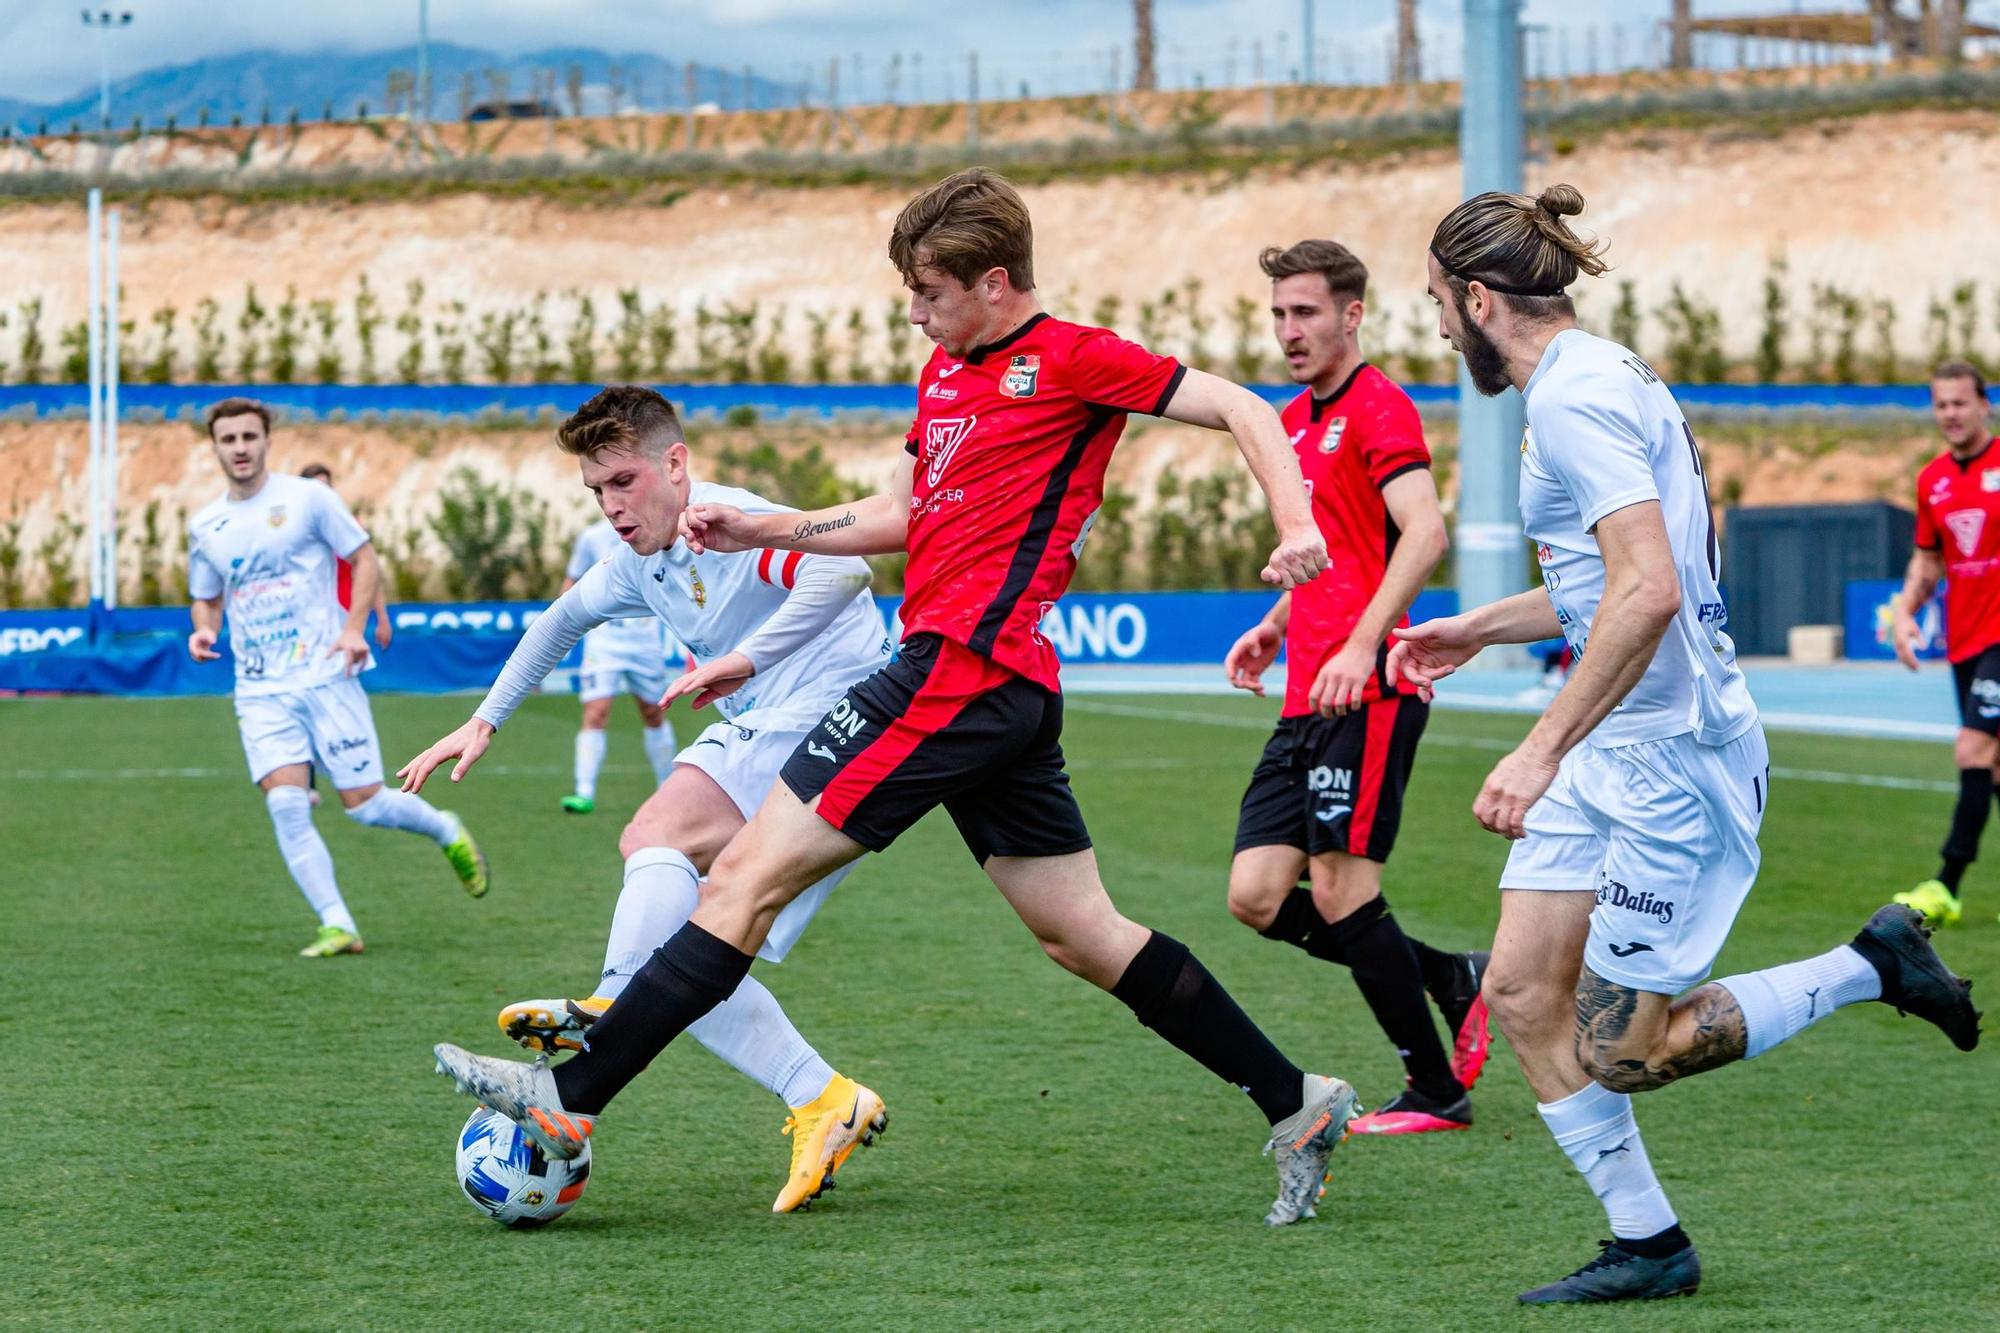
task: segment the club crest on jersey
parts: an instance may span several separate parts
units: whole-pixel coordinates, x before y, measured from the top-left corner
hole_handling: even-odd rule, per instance
[[[282,527],[287,520],[285,505],[275,505],[270,510],[267,516],[267,521],[272,528]]]
[[[1531,439],[1531,433],[1530,429],[1524,426],[1523,434],[1520,447],[1520,453],[1524,456],[1528,453]]]
[[[706,602],[706,591],[705,586],[696,568],[690,565],[689,571],[691,596],[698,608],[705,608]]]
[[[1985,512],[1979,509],[1958,510],[1944,516],[1944,522],[1952,534],[1962,555],[1969,558],[1973,556],[1983,531]]]
[[[928,485],[934,488],[938,485],[955,451],[976,426],[977,416],[936,419],[926,423],[925,441],[929,454],[926,475]]]
[[[1330,455],[1337,451],[1347,426],[1348,418],[1338,417],[1330,420],[1319,445],[1319,452]]]
[[[1988,493],[2000,492],[2000,469],[1989,469],[1982,472],[1981,477],[1981,491]]]
[[[1016,399],[1032,397],[1036,393],[1041,362],[1040,356],[1032,354],[1019,354],[1013,356],[999,383],[999,390],[1003,396]]]

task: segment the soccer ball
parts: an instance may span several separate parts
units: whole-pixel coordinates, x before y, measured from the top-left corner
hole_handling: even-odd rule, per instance
[[[483,1106],[476,1109],[458,1135],[456,1157],[457,1178],[464,1194],[479,1211],[512,1228],[529,1228],[543,1225],[565,1214],[584,1192],[590,1172],[590,1146],[573,1161],[551,1160],[508,1118]]]

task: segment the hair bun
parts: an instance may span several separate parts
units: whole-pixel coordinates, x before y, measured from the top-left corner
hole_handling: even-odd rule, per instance
[[[1584,198],[1576,188],[1568,184],[1556,184],[1545,189],[1536,197],[1536,207],[1554,218],[1578,215],[1583,211],[1585,204]]]

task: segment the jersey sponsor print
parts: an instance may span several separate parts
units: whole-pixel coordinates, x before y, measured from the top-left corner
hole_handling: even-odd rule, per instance
[[[2000,642],[2000,451],[1991,439],[1978,452],[1962,460],[1946,452],[1930,462],[1919,474],[1917,485],[1916,545],[1940,554],[1945,571],[1945,620],[1947,657],[1954,663],[1965,662]]]
[[[1587,652],[1591,628],[1605,589],[1605,568],[1594,531],[1603,518],[1635,504],[1658,501],[1680,583],[1682,606],[1641,679],[1589,737],[1598,746],[1617,746],[1687,734],[1706,745],[1722,745],[1754,727],[1758,715],[1736,661],[1719,586],[1719,552],[1699,447],[1670,391],[1650,368],[1627,348],[1577,329],[1566,329],[1551,341],[1525,390],[1528,423],[1520,460],[1520,506],[1524,530],[1534,544],[1545,587],[1565,636],[1580,660]]]
[[[196,599],[222,598],[240,697],[300,691],[346,675],[345,657],[330,652],[347,620],[337,597],[335,561],[352,555],[370,539],[332,488],[294,476],[272,473],[257,494],[240,501],[224,496],[195,513],[189,524],[189,592]]]
[[[1185,372],[1176,360],[1152,353],[1109,332],[1036,314],[1004,338],[955,358],[938,347],[919,376],[918,412],[905,443],[915,460],[908,533],[907,593],[901,612],[906,634],[935,633],[1050,689],[1060,687],[1057,653],[1035,627],[1068,586],[1103,494],[1105,469],[1129,413],[1162,413]]]
[[[1430,459],[1417,411],[1407,395],[1376,368],[1363,362],[1328,398],[1315,398],[1309,390],[1290,402],[1281,415],[1307,486],[1313,515],[1329,551],[1329,568],[1318,577],[1293,591],[1286,637],[1287,675],[1283,717],[1306,716],[1311,685],[1321,666],[1344,646],[1364,609],[1379,587],[1399,534],[1383,500],[1382,488],[1410,470],[1429,467]],[[1387,684],[1385,650],[1363,698],[1369,702],[1397,692]]]

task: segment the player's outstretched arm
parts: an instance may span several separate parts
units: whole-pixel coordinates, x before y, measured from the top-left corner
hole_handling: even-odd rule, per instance
[[[1264,492],[1280,539],[1262,575],[1265,581],[1287,589],[1309,582],[1329,565],[1325,543],[1313,519],[1302,474],[1276,410],[1248,389],[1206,372],[1190,368],[1161,414],[1170,419],[1230,433]]]
[[[1893,611],[1892,642],[1897,659],[1909,670],[1914,671],[1919,667],[1916,651],[1921,634],[1916,618],[1917,611],[1930,599],[1943,575],[1943,562],[1940,552],[1918,548],[1914,550],[1906,572],[1905,583],[1894,604]]]
[[[1561,636],[1562,628],[1544,590],[1532,589],[1454,616],[1438,618],[1390,631],[1387,668],[1391,681],[1406,681],[1428,689],[1492,644],[1533,643]]]
[[[843,505],[805,512],[750,514],[731,505],[693,504],[683,511],[682,528],[690,549],[698,554],[710,551],[727,553],[764,548],[796,550],[813,554],[859,556],[905,551],[915,458],[904,455],[891,490]]]

